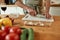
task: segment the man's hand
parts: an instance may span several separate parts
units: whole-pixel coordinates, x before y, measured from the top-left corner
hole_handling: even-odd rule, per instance
[[[31,8],[28,8],[27,10],[29,14],[30,12],[30,15],[35,16],[36,15],[36,11]]]
[[[45,15],[47,19],[50,19],[51,17],[52,16],[48,13],[45,14]]]
[[[36,15],[36,11],[31,8],[30,7],[25,5],[26,4],[23,4],[21,0],[20,1],[16,1],[15,5],[19,5],[17,6],[21,7],[26,10],[33,16],[35,16]]]

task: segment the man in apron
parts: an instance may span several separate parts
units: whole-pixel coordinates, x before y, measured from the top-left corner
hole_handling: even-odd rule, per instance
[[[33,9],[31,7],[27,6],[22,2],[22,0],[10,0],[12,2],[13,1],[15,4],[18,5],[19,7],[22,7],[23,9],[27,10],[27,12],[34,16],[36,15],[36,10]],[[46,9],[44,13],[46,17],[46,18],[50,18],[51,17],[49,13],[49,9],[50,9],[50,0],[43,0],[43,1],[45,1],[44,5]],[[35,1],[35,0],[32,0],[30,1],[30,0],[26,0],[26,2],[32,2]],[[40,1],[40,5],[42,0],[39,0]],[[37,0],[36,0],[37,1]]]

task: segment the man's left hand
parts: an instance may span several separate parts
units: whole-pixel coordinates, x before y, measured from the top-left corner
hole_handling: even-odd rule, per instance
[[[45,14],[47,19],[50,19],[51,17],[52,16],[48,13]]]

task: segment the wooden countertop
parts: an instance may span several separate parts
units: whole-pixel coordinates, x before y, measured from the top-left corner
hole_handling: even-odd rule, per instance
[[[35,39],[36,40],[60,40],[60,16],[54,16],[55,23],[54,21],[53,24],[49,27],[46,26],[46,27],[32,26],[26,26],[24,25],[22,19],[21,21],[22,17],[25,17],[21,15],[16,19],[15,18],[15,22],[20,24],[16,24],[22,27],[29,28],[33,28],[33,29],[35,33],[35,37],[34,35]]]

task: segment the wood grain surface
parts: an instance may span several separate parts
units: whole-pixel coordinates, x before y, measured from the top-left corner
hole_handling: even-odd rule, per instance
[[[14,23],[18,23],[16,24],[19,25],[21,27],[29,28],[33,28],[33,29],[35,33],[34,32],[35,37],[34,35],[35,39],[36,40],[60,40],[60,16],[54,16],[54,20],[55,20],[51,26],[47,27],[48,26],[43,27],[35,26],[28,26],[24,25],[23,21],[24,22],[25,21],[20,20],[25,16],[20,15],[17,19],[14,20]]]

